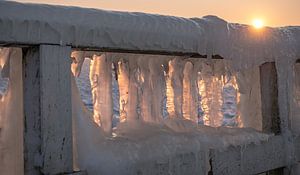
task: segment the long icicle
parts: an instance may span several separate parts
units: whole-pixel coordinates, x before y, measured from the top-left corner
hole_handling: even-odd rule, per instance
[[[198,65],[194,65],[192,62],[188,61],[189,62],[186,62],[183,73],[184,74],[183,81],[183,117],[187,119],[191,120],[196,123],[198,123],[198,109],[199,105],[198,98],[198,91],[197,80],[199,67]]]
[[[186,62],[185,66],[184,64],[183,79],[183,102],[182,106],[183,118],[191,120],[192,118],[192,112],[193,102],[194,102],[192,98],[192,78],[193,66],[191,62]]]
[[[150,73],[149,78],[150,88],[152,92],[151,95],[152,102],[151,104],[152,108],[151,112],[152,116],[152,120],[155,122],[161,122],[161,121],[163,117],[164,95],[165,82],[164,71],[162,66],[166,60],[165,58],[154,58],[149,61],[149,65]]]
[[[142,56],[138,58],[138,65],[140,69],[140,73],[138,81],[141,89],[141,95],[138,97],[142,98],[138,101],[140,101],[141,115],[143,120],[147,122],[151,122],[152,120],[152,113],[151,115],[152,108],[151,103],[152,105],[152,98],[150,97],[152,93],[152,91],[150,85],[150,79],[149,58],[146,56]]]
[[[168,112],[170,117],[182,117],[182,103],[183,99],[182,99],[183,79],[183,69],[182,62],[181,58],[177,57],[179,58],[173,58],[175,59],[169,61],[169,67],[167,81],[167,106]]]
[[[202,65],[201,76],[198,82],[199,90],[200,96],[201,94],[201,105],[204,113],[203,116],[203,120],[204,124],[210,126],[217,127],[222,125],[223,119],[222,110],[221,112],[223,102],[222,101],[222,93],[223,83],[221,73],[222,72],[217,69],[219,69],[223,66],[214,62],[209,63],[203,62]]]
[[[112,82],[111,68],[111,64],[112,64],[110,60],[106,55],[107,54],[103,54],[100,56],[95,55],[92,60],[91,63],[90,75],[92,91],[94,111],[94,119],[98,125],[100,125],[106,133],[111,134],[112,130],[112,117],[113,113],[112,108],[112,87],[111,80]]]
[[[139,101],[140,97],[139,89],[140,85],[138,81],[140,75],[140,71],[137,65],[137,59],[133,57],[131,58],[133,59],[129,59],[129,80],[128,99],[128,114],[127,119],[128,121],[132,121],[137,120],[140,116],[140,105]]]
[[[118,79],[119,91],[120,99],[119,97],[120,111],[120,122],[122,122],[126,121],[128,114],[128,102],[129,84],[129,69],[127,60],[123,59],[121,59],[118,63]]]
[[[154,122],[159,123],[163,117],[162,115],[163,111],[163,106],[164,92],[163,88],[165,87],[164,82],[164,74],[162,64],[163,64],[165,59],[163,58],[157,58],[157,56],[143,56],[138,59],[138,65],[140,69],[141,76],[140,81],[142,85],[141,90],[142,88],[141,105],[141,115],[144,121],[149,122]]]

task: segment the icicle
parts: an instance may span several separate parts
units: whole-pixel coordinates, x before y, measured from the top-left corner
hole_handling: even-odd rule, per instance
[[[214,74],[213,79],[211,92],[212,94],[212,99],[210,116],[211,116],[210,120],[211,122],[211,126],[217,127],[222,125],[223,121],[222,106],[223,105],[222,92],[224,84],[223,81],[223,76],[225,71],[224,69],[224,65],[222,60],[216,60],[213,65],[214,66],[213,69]]]
[[[1,48],[0,51],[0,83],[0,99],[1,99],[3,94],[7,91],[8,86],[10,66],[9,62],[9,58],[11,49],[7,48]]]
[[[8,82],[9,74],[10,68],[9,70],[10,64],[10,56],[12,49],[8,48],[1,48],[0,51],[0,86],[0,99],[1,101],[3,94],[4,96],[6,91],[7,93],[8,87]],[[0,132],[2,127],[3,129],[3,126],[1,126],[3,123],[2,121],[4,117],[0,114]]]
[[[224,118],[223,121],[223,125],[228,126],[236,126],[237,124],[237,101],[238,97],[236,83],[235,78],[236,80],[235,76],[233,76],[229,75],[225,77],[225,84],[223,88],[222,97],[223,95],[223,101],[222,110]]]
[[[202,67],[203,67],[201,72],[200,77],[198,84],[199,89],[199,93],[201,97],[201,104],[203,112],[203,122],[204,124],[209,126],[210,124],[210,120],[209,115],[211,99],[210,97],[211,95],[209,89],[210,88],[209,86],[211,81],[212,71],[210,66],[204,63],[203,63]]]
[[[151,103],[152,105],[152,100],[151,96],[152,90],[150,86],[150,77],[149,61],[150,59],[146,56],[142,56],[138,58],[138,65],[140,69],[140,75],[139,82],[141,90],[140,98],[141,115],[143,120],[149,122],[151,122],[153,117],[151,113],[152,109]]]
[[[73,51],[71,55],[72,60],[71,69],[72,72],[75,77],[79,77],[79,76],[81,72],[81,68],[83,64],[85,57],[85,52],[83,51]]]
[[[102,54],[101,56],[97,56],[97,55],[94,56],[92,61],[91,62],[90,76],[92,91],[93,100],[94,108],[94,118],[95,122],[103,128],[106,133],[111,134],[112,130],[112,95],[112,83],[111,64],[112,64],[108,57],[107,58],[106,54]]]
[[[10,81],[7,91],[4,95],[0,100],[0,168],[1,174],[15,174],[22,175],[24,170],[23,147],[23,134],[24,130],[23,123],[23,100],[22,65],[22,50],[15,48],[8,48],[0,51],[0,65],[2,68],[6,65],[11,68],[7,70],[7,74],[6,74]]]
[[[183,102],[182,98],[183,78],[183,67],[181,63],[181,58],[178,57],[170,61],[169,62],[169,67],[167,79],[167,90],[166,88],[167,94],[167,109],[170,117],[182,117],[182,102]]]
[[[119,99],[120,99],[118,83],[118,65],[117,61],[115,61],[112,59],[116,57],[111,57],[113,62],[112,67],[112,89],[113,107],[113,127],[116,127],[117,123],[121,122],[120,121],[120,106]]]
[[[198,97],[196,91],[197,93],[197,86],[195,86],[195,82],[194,67],[192,63],[191,62],[187,62],[185,65],[183,73],[183,104],[182,108],[183,112],[183,117],[186,119],[188,119],[198,123],[197,117],[198,115],[198,104],[197,106]]]
[[[171,75],[170,70],[174,71],[172,70],[174,69],[170,66],[172,66],[169,60],[168,70],[166,76],[166,94],[167,98],[166,102],[166,106],[169,117],[175,117],[175,113],[174,98],[174,91],[172,87],[171,80]]]
[[[201,97],[199,93],[199,83],[198,85],[199,79],[199,74],[202,68],[202,63],[201,65],[199,59],[194,59],[192,60],[193,65],[192,80],[192,95],[194,103],[193,102],[194,108],[195,109],[192,111],[196,113],[191,116],[193,116],[192,120],[198,124],[201,123],[203,124],[203,120],[200,119],[200,118],[202,114],[201,101]]]
[[[238,125],[245,127],[251,127],[261,131],[262,127],[262,123],[261,102],[260,85],[260,82],[259,67],[255,67],[255,68],[242,71],[237,74],[237,79],[238,87],[240,95],[240,100],[238,104],[238,109],[240,113],[240,117],[241,123]]]
[[[141,71],[142,82],[141,90],[142,88],[141,105],[141,115],[144,121],[151,122],[160,122],[162,118],[164,93],[163,88],[165,87],[164,84],[164,74],[162,65],[164,61],[164,58],[152,56],[143,56],[138,59],[138,65]]]
[[[201,105],[204,113],[203,116],[203,121],[205,125],[214,126],[212,127],[217,127],[222,125],[223,118],[221,110],[222,106],[222,86],[223,88],[222,76],[220,76],[220,65],[217,64],[212,62],[212,64],[208,64],[204,62],[203,61],[199,82],[198,80],[199,93],[201,96]]]
[[[165,86],[165,80],[163,68],[162,66],[166,59],[164,58],[158,57],[160,58],[154,58],[149,61],[150,74],[149,78],[150,77],[149,81],[151,90],[152,90],[151,96],[152,102],[151,104],[152,108],[151,112],[153,121],[158,122],[160,122],[163,117],[163,113],[164,99],[165,94],[164,90]]]
[[[118,80],[120,99],[119,97],[120,111],[120,122],[124,122],[127,118],[128,114],[128,102],[129,84],[129,71],[128,62],[125,60],[123,59],[118,62]]]
[[[137,120],[140,116],[140,109],[139,102],[140,96],[139,89],[140,85],[138,80],[140,75],[140,71],[137,65],[137,59],[133,58],[129,60],[129,80],[128,99],[128,114],[127,119],[128,121]]]
[[[138,119],[140,115],[140,109],[139,104],[140,94],[139,89],[141,85],[139,84],[140,72],[140,71],[137,65],[137,58],[133,56],[130,56],[133,58],[125,59],[121,59],[118,63],[118,80],[120,96],[120,122],[123,122],[127,120],[129,121]]]

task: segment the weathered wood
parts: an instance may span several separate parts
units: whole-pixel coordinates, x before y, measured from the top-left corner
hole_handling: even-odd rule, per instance
[[[70,56],[71,49],[72,48],[52,45],[42,45],[39,47],[35,47],[24,50],[24,62],[23,66],[24,72],[24,101],[25,123],[24,152],[25,154],[25,174],[54,174],[72,172],[73,166],[72,159],[72,129],[71,96],[71,89]]]
[[[39,80],[40,75],[39,48],[37,47],[27,49],[23,49],[23,83],[24,105],[24,165],[24,175],[36,175],[40,174],[40,169],[42,162],[41,160],[36,160],[40,157],[41,151],[41,118],[40,95],[40,78]]]
[[[281,132],[280,119],[279,110],[278,95],[277,72],[275,62],[269,62],[262,64],[260,67],[260,77],[261,91],[262,113],[262,130],[265,132],[274,133],[278,136]],[[267,174],[278,175],[283,174],[283,168],[276,167],[278,168],[267,172]]]
[[[279,114],[278,99],[278,95],[277,76],[276,67],[274,62],[269,62],[262,64],[260,67],[260,79],[261,89],[262,111],[262,126],[263,124],[262,130],[265,132],[271,132],[276,134],[280,134],[280,119]]]
[[[281,148],[285,140],[280,136],[275,136],[271,138],[266,142],[264,142],[259,145],[252,144],[243,146],[231,147],[224,151],[215,150],[211,150],[211,159],[212,171],[214,175],[222,175],[226,174],[235,175],[245,175],[256,174],[279,168],[284,167],[286,163],[285,160],[285,150]]]
[[[54,174],[66,172],[72,172],[73,167],[72,160],[73,160],[72,153],[72,119],[71,86],[71,72],[70,68],[71,60],[70,62],[71,48],[69,47],[65,47],[45,45],[40,45],[41,81],[41,92],[42,134],[42,148],[43,160],[44,162],[42,171],[46,174]]]

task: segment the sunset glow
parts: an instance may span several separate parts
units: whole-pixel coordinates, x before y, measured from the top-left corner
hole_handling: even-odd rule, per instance
[[[254,19],[252,23],[253,26],[257,29],[263,28],[264,26],[264,21],[260,19]]]

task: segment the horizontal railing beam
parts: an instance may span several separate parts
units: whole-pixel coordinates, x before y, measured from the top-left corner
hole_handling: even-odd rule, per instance
[[[286,154],[285,149],[281,146],[284,145],[284,138],[281,136],[273,136],[267,141],[260,144],[254,144],[231,147],[225,150],[226,151],[220,150],[210,150],[212,171],[214,175],[228,174],[233,175],[242,175],[240,174],[246,175],[257,174],[265,172],[271,170],[284,167],[286,166]]]
[[[98,48],[80,47],[81,46],[74,47],[70,46],[73,50],[80,51],[102,52],[124,53],[133,54],[142,54],[157,55],[176,56],[181,56],[191,58],[206,58],[209,56],[197,53],[181,52],[159,51],[151,50],[129,50],[117,48]],[[7,44],[0,43],[0,46],[3,47],[14,47],[25,48],[30,47],[37,46],[39,45],[34,44],[6,43]],[[212,59],[223,59],[223,57],[219,55],[212,55]],[[59,45],[57,44],[47,44],[48,45]],[[41,44],[41,45],[45,45],[45,44]]]

